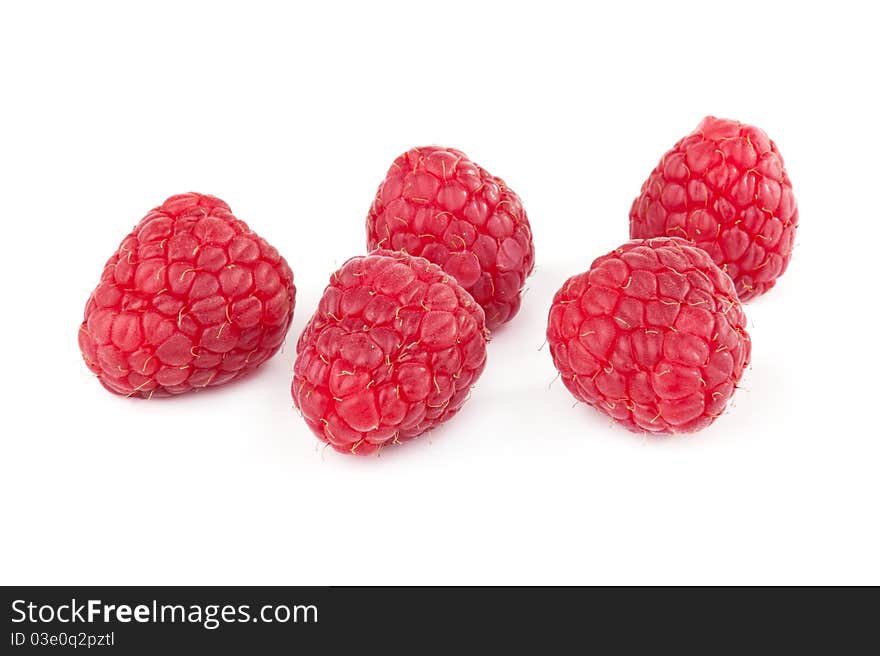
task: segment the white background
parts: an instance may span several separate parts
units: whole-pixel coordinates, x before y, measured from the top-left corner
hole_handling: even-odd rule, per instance
[[[0,582],[37,584],[748,583],[880,583],[877,401],[878,123],[876,22],[856,5],[791,3],[603,3],[601,8],[545,1],[537,3],[294,3],[18,3],[0,8],[0,209],[2,213],[2,454],[0,458]],[[783,150],[802,213],[794,261],[775,290],[747,306],[754,360],[728,414],[700,434],[659,440],[631,434],[573,399],[556,377],[543,337],[550,299],[565,279],[626,239],[629,204],[660,155],[710,112],[763,127]],[[376,188],[395,155],[432,142],[462,149],[520,193],[533,225],[538,260],[520,315],[491,340],[488,367],[461,414],[441,429],[375,457],[354,458],[322,448],[293,408],[289,391],[295,343],[333,269],[365,248],[364,218]],[[295,319],[283,351],[245,382],[167,401],[128,400],[108,394],[86,370],[76,344],[83,307],[106,259],[139,218],[170,194],[192,190],[215,194],[285,255],[295,272],[298,293]]]

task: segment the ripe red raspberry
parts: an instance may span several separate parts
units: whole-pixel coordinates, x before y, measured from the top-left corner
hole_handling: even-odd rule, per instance
[[[440,266],[463,286],[484,309],[487,327],[492,330],[512,318],[519,311],[522,288],[534,265],[534,249],[530,225],[519,198],[501,179],[492,175],[468,159],[464,153],[454,149],[433,146],[412,149],[395,160],[378,190],[367,219],[367,243],[369,249],[380,248],[399,250],[425,258]]]
[[[379,250],[369,255],[352,258],[333,274],[316,311],[298,340],[292,392],[294,402],[315,434],[338,451],[366,455],[388,443],[415,437],[452,417],[464,403],[471,387],[483,370],[486,357],[486,334],[483,311],[455,280],[427,260],[400,252]]]
[[[733,279],[740,300],[744,301],[768,291],[787,268],[791,255],[798,218],[798,209],[782,157],[775,145],[761,129],[735,121],[710,117],[703,119],[694,132],[682,139],[664,155],[642,187],[641,194],[633,203],[630,214],[630,238],[676,236],[690,240],[710,254],[715,263]]]
[[[570,278],[555,295],[549,314],[547,336],[552,357],[565,385],[575,397],[600,410],[631,430],[658,433],[688,432],[704,428],[720,415],[736,387],[749,360],[751,344],[745,328],[746,319],[730,278],[715,265],[706,253],[678,237],[631,241],[593,262],[589,271]]]
[[[105,265],[100,282],[86,303],[84,320],[79,331],[79,343],[85,362],[109,391],[125,395],[164,396],[227,382],[264,362],[279,349],[292,319],[295,297],[292,271],[277,251],[234,216],[225,202],[212,196],[190,193],[169,197],[161,206],[150,211],[124,240]]]

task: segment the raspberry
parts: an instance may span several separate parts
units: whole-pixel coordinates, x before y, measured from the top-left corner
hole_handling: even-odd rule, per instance
[[[486,335],[483,310],[455,280],[429,261],[400,252],[378,250],[369,255],[352,258],[333,274],[316,311],[298,340],[292,392],[294,402],[315,434],[337,450],[366,456],[388,443],[415,437],[452,417],[459,410],[484,367],[486,358]]]
[[[506,184],[471,161],[459,150],[431,146],[413,149],[395,159],[378,190],[367,217],[367,243],[369,249],[380,248],[399,250],[425,258],[440,266],[463,286],[485,310],[487,327],[492,330],[514,317],[520,308],[522,288],[534,265],[534,249],[530,224],[518,196]]]
[[[79,344],[86,364],[108,390],[122,395],[165,396],[225,383],[258,366],[279,349],[291,321],[296,297],[292,271],[277,251],[234,216],[225,202],[212,196],[190,193],[170,197],[160,206],[150,211],[124,240],[105,265],[100,282],[89,298],[79,333]]]
[[[570,278],[555,295],[549,314],[547,336],[552,357],[566,387],[579,399],[608,415],[632,431],[656,433],[692,432],[710,424],[724,409],[749,361],[751,344],[745,328],[746,319],[730,278],[722,272],[705,252],[676,237],[632,241],[594,261],[589,271]]]
[[[640,196],[633,202],[630,214],[630,238],[677,236],[690,240],[710,254],[715,263],[733,279],[740,299],[744,301],[768,291],[785,271],[790,260],[798,219],[798,209],[782,157],[773,141],[760,129],[731,120],[710,117],[703,119],[694,132],[682,139],[664,155],[642,187]]]

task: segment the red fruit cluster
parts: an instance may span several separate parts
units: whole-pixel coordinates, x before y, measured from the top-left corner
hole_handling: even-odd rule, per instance
[[[781,154],[775,145],[761,129],[735,121],[706,117],[693,133],[683,138],[665,154],[642,187],[641,194],[633,203],[630,214],[630,238],[674,236],[690,240],[710,254],[715,263],[733,279],[740,299],[744,301],[768,291],[786,269],[790,260],[798,218],[797,206]]]
[[[463,286],[485,310],[487,327],[491,330],[511,319],[519,310],[523,286],[534,267],[534,249],[530,225],[519,198],[501,179],[492,175],[468,159],[464,153],[451,148],[424,147],[411,149],[395,160],[378,190],[367,219],[367,243],[369,249],[381,248],[402,251],[425,258],[440,266]]]
[[[688,432],[705,427],[722,413],[749,362],[751,343],[745,328],[746,319],[730,278],[716,266],[705,252],[676,237],[631,241],[595,261],[587,272],[571,277],[555,295],[550,311],[547,332],[552,357],[566,387],[580,400],[600,410],[633,431],[656,433]]]
[[[105,265],[100,282],[87,301],[78,341],[86,364],[106,388],[115,393],[147,397],[176,394],[225,383],[258,366],[279,349],[292,319],[295,297],[292,271],[277,251],[234,216],[225,202],[212,196],[190,193],[171,197],[160,206],[150,211],[124,240]]]
[[[315,434],[338,451],[366,455],[388,444],[416,436],[449,419],[459,410],[484,367],[486,356],[486,334],[483,310],[453,278],[426,260],[403,253],[379,250],[369,255],[352,258],[333,274],[316,311],[298,340],[292,392],[294,402]]]

